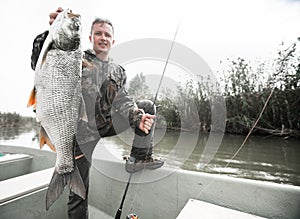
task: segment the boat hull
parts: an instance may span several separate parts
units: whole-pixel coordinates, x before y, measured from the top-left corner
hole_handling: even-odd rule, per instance
[[[135,213],[144,219],[162,218],[167,219],[173,219],[177,217],[190,199],[196,199],[208,203],[262,217],[284,219],[300,218],[300,187],[253,180],[236,178],[227,176],[163,167],[157,170],[146,170],[133,174],[123,207],[122,218],[131,213]],[[23,218],[67,218],[67,208],[68,190],[64,191],[62,196],[49,211],[45,211],[45,194],[52,174],[55,161],[55,154],[47,151],[22,147],[0,146],[0,150],[12,153],[27,153],[33,158],[28,171],[24,174],[0,181],[0,210],[2,219]],[[113,218],[120,204],[129,176],[124,167],[124,161],[108,156],[105,151],[101,151],[102,156],[94,156],[92,162],[89,198],[90,218]]]

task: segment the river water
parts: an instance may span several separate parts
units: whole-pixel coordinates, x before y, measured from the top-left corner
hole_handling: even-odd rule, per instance
[[[163,158],[167,166],[189,170],[218,174],[223,174],[235,177],[245,178],[300,186],[300,139],[291,138],[287,140],[282,138],[266,136],[250,136],[246,143],[242,146],[245,136],[229,135],[222,136],[220,133],[217,137],[211,134],[203,134],[172,132],[164,132],[156,129],[155,136],[155,141],[154,154]],[[24,130],[16,128],[8,129],[1,128],[0,135],[0,144],[4,145],[21,146],[35,148],[39,148],[37,132],[33,129],[29,130]],[[122,156],[130,154],[130,144],[132,140],[132,133],[127,132],[117,136],[106,138],[102,138],[95,149],[94,156],[97,156],[98,148],[105,147],[108,152],[118,159],[122,159]],[[43,150],[49,150],[46,146]]]

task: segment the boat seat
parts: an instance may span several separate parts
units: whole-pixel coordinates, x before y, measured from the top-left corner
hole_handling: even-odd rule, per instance
[[[0,177],[0,181],[8,179],[14,177],[29,173],[31,165],[33,158],[32,156],[25,154],[5,154],[5,156],[1,156],[0,161],[0,173],[1,171]]]
[[[48,186],[50,181],[53,174],[54,168],[48,168],[50,169],[45,169],[40,171],[34,172],[27,174],[0,181],[0,204],[11,200],[27,194],[35,191],[39,190]]]
[[[176,219],[196,219],[200,218],[203,219],[218,219],[233,218],[254,219],[262,219],[265,217],[260,217],[255,215],[239,211],[220,206],[206,202],[194,199],[189,199],[187,203],[182,210]]]

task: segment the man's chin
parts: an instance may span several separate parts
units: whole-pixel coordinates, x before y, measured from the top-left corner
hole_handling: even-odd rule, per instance
[[[106,49],[97,49],[97,53],[109,54],[108,53],[108,51],[110,50]]]
[[[104,49],[102,48],[98,50],[102,53],[108,53],[109,50],[106,48]]]

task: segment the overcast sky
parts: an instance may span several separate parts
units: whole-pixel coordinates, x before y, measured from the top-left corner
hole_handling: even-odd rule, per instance
[[[153,0],[149,1],[135,0],[112,0],[108,1],[92,0],[79,1],[55,0],[42,1],[38,0],[1,0],[0,5],[1,38],[0,42],[1,54],[1,65],[0,98],[1,102],[0,107],[0,112],[15,112],[28,116],[34,116],[31,109],[26,108],[28,98],[33,85],[34,73],[30,66],[30,60],[33,38],[48,28],[49,13],[56,10],[58,6],[71,9],[75,12],[81,14],[83,29],[84,49],[90,47],[88,36],[91,21],[96,17],[102,17],[109,18],[115,26],[115,36],[116,44],[123,43],[131,40],[151,37],[172,40],[178,23],[180,24],[176,41],[195,51],[206,61],[213,71],[217,69],[219,61],[229,58],[243,57],[248,60],[261,59],[266,60],[276,53],[280,43],[284,42],[288,45],[296,40],[300,35],[300,1],[282,0],[214,0],[210,1],[168,0]],[[138,72],[126,72],[129,76]]]

